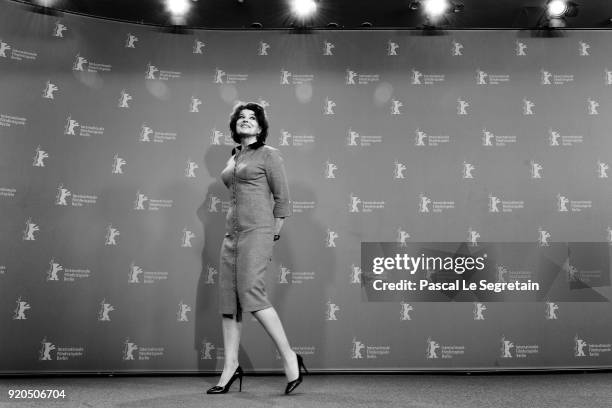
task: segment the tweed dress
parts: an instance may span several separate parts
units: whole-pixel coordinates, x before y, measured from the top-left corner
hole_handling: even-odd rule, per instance
[[[260,142],[255,142],[243,149],[239,146],[234,151],[221,175],[222,180],[230,192],[231,199],[226,219],[226,232],[221,248],[219,268],[219,313],[236,315],[242,312],[252,312],[271,307],[265,288],[265,272],[272,256],[274,231],[274,218],[282,218],[290,216],[292,212],[287,180],[279,151]]]

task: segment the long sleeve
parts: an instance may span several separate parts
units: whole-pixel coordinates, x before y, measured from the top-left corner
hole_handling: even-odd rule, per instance
[[[265,168],[267,180],[274,199],[274,203],[273,214],[275,218],[284,218],[292,215],[292,206],[289,194],[288,184],[282,157],[277,149],[269,149],[268,153],[265,160]]]

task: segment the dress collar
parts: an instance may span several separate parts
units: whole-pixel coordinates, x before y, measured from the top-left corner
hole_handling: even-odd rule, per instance
[[[255,150],[265,145],[265,143],[261,141],[257,141],[252,143],[247,146],[248,149]],[[232,151],[232,155],[242,150],[242,145],[237,145]]]

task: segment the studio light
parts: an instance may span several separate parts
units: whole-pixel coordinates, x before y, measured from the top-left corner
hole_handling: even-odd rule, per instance
[[[438,18],[443,15],[449,10],[450,6],[448,0],[425,0],[423,5],[424,11],[430,18],[434,19]]]
[[[311,16],[316,11],[317,7],[315,0],[292,0],[291,9],[295,16],[301,19],[304,19]]]
[[[564,0],[552,0],[547,3],[547,13],[549,17],[553,18],[557,18],[562,17],[566,13],[568,9],[568,3]]]
[[[170,13],[173,23],[179,25],[184,24],[188,13],[191,6],[189,0],[165,0],[166,10]]]

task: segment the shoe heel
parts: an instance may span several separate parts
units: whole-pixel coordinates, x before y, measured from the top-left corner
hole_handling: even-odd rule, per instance
[[[309,374],[309,373],[305,365],[301,356],[299,355],[297,355],[298,359],[298,371],[301,367],[304,370],[305,374]]]
[[[241,392],[242,384],[242,372],[239,378],[240,381],[239,386],[239,392]]]

